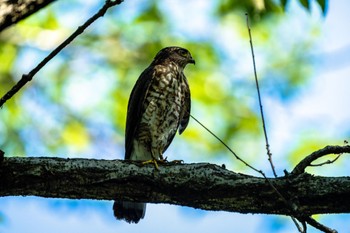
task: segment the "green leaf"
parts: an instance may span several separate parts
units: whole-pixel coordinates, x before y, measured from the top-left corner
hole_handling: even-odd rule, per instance
[[[288,0],[281,0],[280,3],[281,1],[281,5],[283,9],[284,11],[288,2]]]
[[[151,5],[150,5],[148,9],[145,9],[145,10],[140,16],[136,18],[135,22],[138,23],[142,22],[149,21],[161,22],[162,20],[162,16],[156,4],[154,3]]]
[[[328,6],[328,1],[326,0],[317,0],[317,2],[321,8],[324,16],[326,15]]]
[[[309,0],[299,0],[299,1],[303,7],[307,9],[308,10],[310,10],[310,7]]]

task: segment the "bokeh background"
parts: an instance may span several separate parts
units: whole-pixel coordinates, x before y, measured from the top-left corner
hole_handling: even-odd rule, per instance
[[[122,159],[124,152],[124,135],[127,100],[138,75],[147,67],[158,50],[165,46],[176,45],[188,48],[196,61],[196,66],[187,66],[185,72],[188,78],[192,94],[192,114],[221,138],[241,157],[271,177],[272,173],[267,159],[261,125],[245,16],[245,11],[250,14],[256,61],[269,137],[273,158],[278,175],[283,175],[283,169],[290,171],[306,155],[329,144],[343,145],[350,135],[350,65],[350,31],[348,27],[350,6],[347,0],[332,1],[324,7],[317,1],[288,1],[284,12],[279,1],[204,1],[200,0],[178,1],[132,0],[111,9],[49,63],[18,93],[4,105],[0,112],[0,149],[6,152],[6,156],[38,156]],[[132,225],[113,219],[112,201],[73,200],[32,197],[1,197],[0,202],[0,233],[37,232],[186,232],[298,232],[289,217],[202,211],[190,208],[163,204],[148,204],[145,218],[138,225]],[[4,95],[20,78],[22,74],[27,73],[81,24],[99,9],[103,1],[83,0],[60,0],[14,26],[7,29],[0,34],[0,96]],[[220,143],[192,119],[184,135],[177,136],[165,155],[170,159],[182,159],[186,162],[206,162],[224,164],[229,170],[259,176],[235,159]],[[334,164],[306,170],[314,174],[328,176],[349,176],[350,159],[345,155]],[[341,232],[350,232],[350,216],[346,214],[316,216],[317,220]],[[311,227],[308,232],[318,232]]]

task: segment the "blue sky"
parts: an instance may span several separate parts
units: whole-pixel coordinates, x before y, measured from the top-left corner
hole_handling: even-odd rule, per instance
[[[284,233],[297,231],[292,222],[286,217],[218,212],[204,211],[170,205],[154,204],[147,204],[146,218],[136,225],[116,221],[112,214],[112,202],[105,201],[71,200],[40,198],[36,197],[8,197],[0,199],[0,220],[0,233],[36,232],[86,232],[160,232],[187,232],[191,230],[197,232],[243,232],[248,233],[273,232]],[[325,19],[320,19],[316,8],[310,16],[313,21],[319,20],[322,25],[321,36],[318,42],[319,51],[315,51],[314,55],[317,62],[315,77],[301,91],[297,98],[290,102],[284,102],[271,96],[264,97],[264,108],[269,123],[270,143],[273,149],[275,162],[282,170],[289,165],[282,156],[295,134],[307,133],[302,130],[311,125],[330,137],[337,136],[350,120],[350,109],[348,105],[350,98],[350,32],[348,24],[350,20],[348,0],[330,2],[328,13]],[[350,215],[330,215],[319,217],[321,222],[341,232],[350,232]],[[339,162],[341,166],[334,167],[328,166],[324,169],[314,169],[311,171],[324,175],[350,175],[347,165],[350,161],[344,155]],[[198,15],[198,25],[205,21],[211,22],[203,15]],[[268,165],[264,159],[257,166],[268,170]],[[181,17],[181,8],[175,10],[174,18]],[[201,4],[204,13],[208,9],[208,5]],[[206,28],[199,27],[201,33],[206,34]],[[190,33],[192,28],[185,28],[183,33]],[[300,16],[301,20],[308,20],[306,16]],[[250,51],[246,50],[246,57],[250,57]],[[301,14],[306,15],[310,13],[297,11]],[[308,232],[317,232],[310,227]]]

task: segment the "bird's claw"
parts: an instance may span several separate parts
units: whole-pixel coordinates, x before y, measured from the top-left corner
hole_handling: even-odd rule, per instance
[[[159,169],[158,163],[159,164],[182,164],[185,162],[182,160],[178,160],[168,161],[166,156],[166,158],[164,159],[152,159],[145,161],[142,162],[142,165],[150,164],[154,164],[155,167],[158,171]]]
[[[149,159],[151,160],[144,161],[143,160],[142,165],[150,164],[154,164],[155,168],[158,170],[159,170],[158,161],[155,159]]]
[[[167,163],[174,164],[182,164],[185,162],[182,160],[172,160],[174,161],[170,161]]]

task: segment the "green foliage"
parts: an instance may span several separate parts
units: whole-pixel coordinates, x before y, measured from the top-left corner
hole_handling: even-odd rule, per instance
[[[326,0],[316,0],[314,1],[318,4],[322,11],[324,15],[326,14],[327,10],[328,1]],[[300,4],[306,9],[309,11],[311,11],[311,0],[299,0]],[[283,5],[285,6],[287,1],[284,1]]]
[[[229,13],[233,11],[242,11],[247,13],[252,16],[253,19],[259,19],[269,15],[282,12],[282,8],[280,7],[279,3],[275,3],[277,2],[273,0],[268,0],[246,1],[242,1],[236,0],[234,1],[226,0],[219,3],[218,12],[220,15]]]
[[[326,14],[327,10],[328,1],[326,0],[317,0],[317,2],[321,8],[323,13]]]
[[[164,5],[154,0],[136,6],[126,2],[112,10],[95,24],[48,64],[41,72],[12,99],[6,103],[0,114],[1,119],[0,126],[0,147],[9,155],[24,154],[84,156],[98,154],[119,158],[123,158],[124,134],[127,103],[132,88],[139,75],[149,64],[158,50],[168,45],[178,45],[188,48],[196,60],[196,66],[188,66],[185,71],[191,87],[193,115],[224,140],[242,152],[252,154],[260,150],[253,151],[252,145],[262,142],[261,125],[257,107],[256,92],[253,83],[251,60],[244,15],[245,11],[253,16],[254,22],[252,27],[257,57],[263,58],[265,62],[258,63],[261,68],[259,72],[263,89],[273,90],[273,95],[279,96],[282,102],[285,98],[291,98],[301,85],[306,82],[312,73],[312,64],[309,57],[316,35],[311,37],[313,25],[300,36],[296,35],[293,39],[280,37],[287,15],[280,14],[288,1],[224,1],[216,2],[215,9],[208,13],[215,23],[215,28],[208,28],[206,34],[201,36],[194,33],[181,31],[189,21],[181,26],[171,18]],[[4,94],[22,74],[27,72],[32,68],[68,35],[79,23],[74,21],[74,26],[57,17],[66,11],[58,2],[0,35],[0,94]],[[224,147],[208,134],[192,120],[182,138],[188,154],[200,154],[215,157],[229,154]],[[324,12],[326,1],[318,1]],[[88,19],[90,12],[80,17]],[[281,84],[281,88],[274,87]]]
[[[242,11],[247,13],[251,16],[253,20],[259,20],[267,18],[272,15],[281,13],[287,9],[287,6],[290,1],[288,0],[282,0],[278,1],[274,0],[259,0],[249,1],[229,0],[219,1],[218,14],[221,15],[226,14],[232,12],[242,12]],[[326,0],[315,0],[314,2],[319,5],[324,15],[326,14],[328,1]],[[311,0],[299,0],[299,2],[307,11],[311,11]]]

